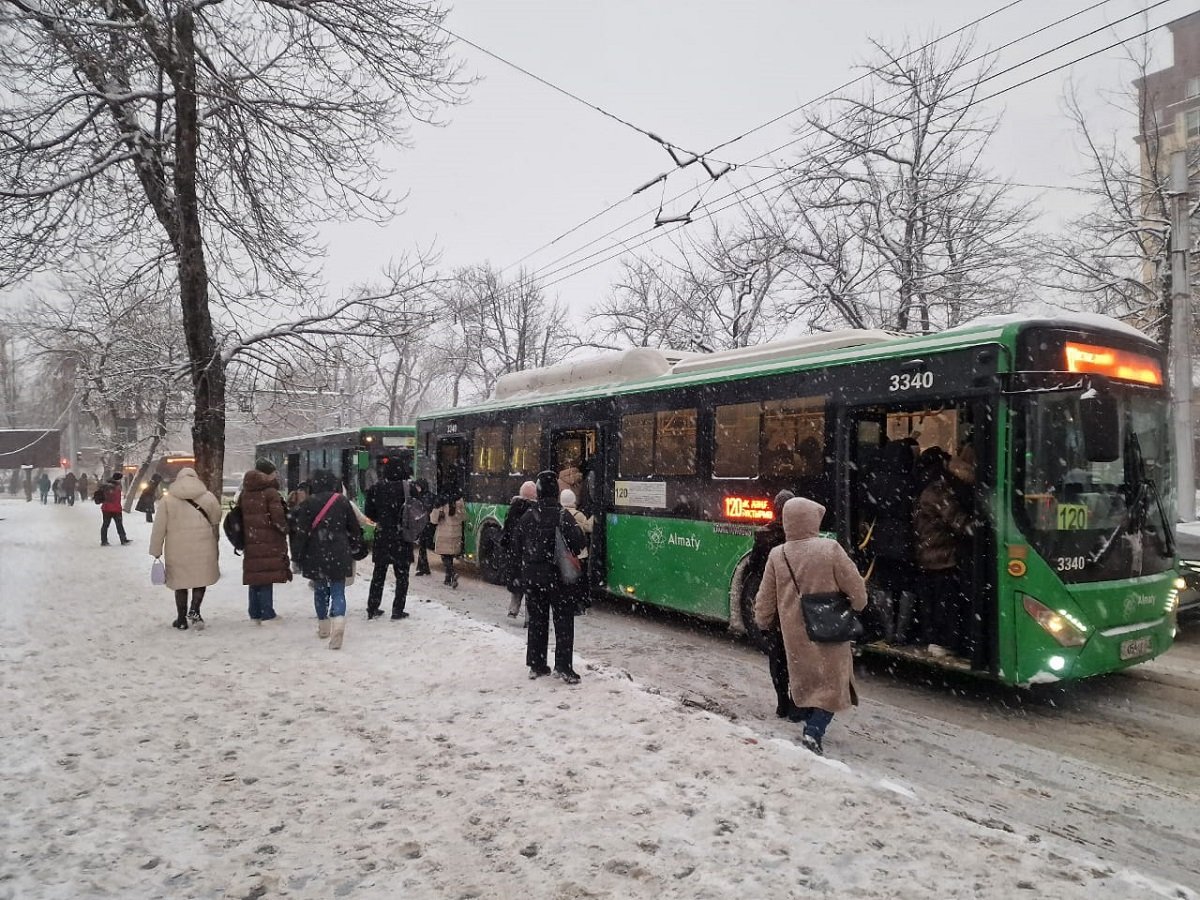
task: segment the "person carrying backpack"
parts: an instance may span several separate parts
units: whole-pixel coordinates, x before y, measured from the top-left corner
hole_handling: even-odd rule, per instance
[[[123,526],[122,487],[123,475],[119,472],[115,472],[108,483],[97,489],[96,493],[93,497],[94,501],[100,504],[102,515],[102,523],[100,535],[100,542],[102,546],[108,546],[108,532],[110,523],[115,524],[116,529],[121,545],[126,545],[132,542],[127,537]]]
[[[377,524],[371,558],[374,565],[368,596],[367,619],[372,620],[383,615],[381,608],[383,590],[389,566],[393,568],[395,576],[395,591],[391,615],[391,620],[400,620],[410,615],[405,610],[409,581],[409,569],[414,557],[414,547],[428,523],[428,507],[423,496],[414,490],[401,460],[389,459],[384,467],[383,478],[366,491],[364,514]]]
[[[346,623],[345,581],[355,573],[352,546],[362,540],[362,530],[350,501],[342,495],[338,477],[331,470],[317,470],[311,477],[312,494],[294,511],[291,545],[293,559],[297,562],[304,577],[313,581],[314,604],[318,620],[318,638],[329,639],[329,649],[340,649],[344,638]]]

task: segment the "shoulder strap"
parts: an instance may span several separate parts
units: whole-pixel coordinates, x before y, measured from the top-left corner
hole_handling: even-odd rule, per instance
[[[324,518],[339,496],[335,491],[322,508],[314,519],[311,527],[314,531],[316,528]]]
[[[785,550],[781,549],[781,555],[785,562],[794,586],[795,586],[798,595],[802,595],[803,593],[799,587],[796,577],[788,559]]]
[[[211,525],[213,524],[206,512],[193,499],[183,498],[186,502],[203,515],[207,522]]]

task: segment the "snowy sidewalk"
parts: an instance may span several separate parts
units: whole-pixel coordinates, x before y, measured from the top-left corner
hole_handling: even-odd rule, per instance
[[[867,775],[644,690],[624,678],[577,661],[581,686],[525,678],[523,638],[420,601],[418,578],[407,621],[364,621],[365,581],[349,589],[351,614],[344,650],[333,652],[315,638],[315,619],[303,581],[276,589],[282,623],[257,627],[247,621],[238,559],[222,546],[223,581],[205,599],[206,631],[175,632],[170,594],[149,584],[148,525],[130,516],[130,547],[98,547],[96,510],[2,501],[0,505],[0,774],[4,802],[0,898],[160,897],[543,898],[628,897],[1104,897],[1195,896],[1075,855],[1042,836],[1003,833],[944,814]]]

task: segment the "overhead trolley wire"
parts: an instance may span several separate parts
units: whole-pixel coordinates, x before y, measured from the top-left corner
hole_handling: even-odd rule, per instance
[[[1043,52],[989,75],[975,84],[985,83],[1107,29],[1150,11],[1173,0],[1158,0],[1154,4],[1075,37]],[[1013,39],[993,50],[979,54],[964,62],[965,67],[1043,33],[1111,2],[1113,0],[1098,0],[1083,8]],[[563,254],[540,267],[532,273],[535,277],[593,245],[609,238],[630,225],[637,223],[643,216],[638,215],[580,246],[573,251]],[[739,165],[744,167],[775,154],[807,139],[818,133],[819,129],[808,125],[808,130],[786,142]],[[675,203],[694,189],[689,188],[670,198],[666,203]],[[879,101],[884,103],[902,96],[904,92],[899,91]],[[846,119],[847,113],[830,123],[830,128]],[[871,73],[865,73],[855,81],[868,77]],[[631,240],[647,232],[641,232],[627,240]],[[591,254],[580,261],[592,258],[595,254]],[[932,46],[936,41],[924,45]],[[784,167],[783,171],[795,167]],[[775,167],[775,173],[782,170]],[[907,53],[902,59],[912,55]]]
[[[869,76],[869,71],[840,85],[732,138],[718,144],[697,156],[703,159],[718,150],[731,145],[790,116],[858,83]],[[639,188],[556,236],[508,266],[502,271],[508,271],[628,202],[640,192]],[[938,37],[900,57],[901,61],[930,48],[1026,1],[1021,0],[1010,1],[944,35]],[[1079,15],[1113,0],[1099,0],[1087,9],[1073,15]],[[735,167],[747,167],[763,156],[758,156],[745,163],[734,164]],[[640,219],[641,215],[613,230],[619,230]],[[667,202],[674,202],[690,191],[685,191]],[[610,232],[595,241],[602,240],[614,233]],[[578,249],[582,250],[591,245],[593,241]],[[1062,23],[1063,19],[1046,27]],[[555,260],[547,265],[551,265],[560,260]]]
[[[553,280],[543,283],[542,288],[549,288],[617,258],[625,252],[633,252],[672,232],[655,233],[653,227],[620,242],[621,252],[594,262],[577,270],[560,274],[575,265],[618,248],[618,245],[611,245],[578,261],[561,267],[542,276]],[[971,107],[996,98],[1039,79],[1045,77],[1158,30],[1165,27],[1166,22],[1151,27],[1001,89],[986,96],[975,99],[961,107],[946,111],[935,117],[933,121],[956,115]],[[712,203],[718,203],[737,194],[739,200],[713,210],[710,203],[705,205],[705,212],[700,218],[706,219],[732,208],[744,202],[739,192],[735,191],[715,199]],[[792,166],[777,171],[750,184],[747,188],[759,186],[767,181],[785,176]],[[1005,71],[1024,65],[1061,48],[1059,47],[1033,57]],[[625,249],[628,242],[644,235],[643,240],[632,248]],[[1170,0],[1161,0],[1140,13],[1161,5]],[[853,156],[864,156],[866,151],[860,151]]]

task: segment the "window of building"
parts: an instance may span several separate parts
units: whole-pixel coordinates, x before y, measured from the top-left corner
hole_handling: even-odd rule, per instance
[[[542,432],[541,425],[537,423],[519,423],[513,427],[512,436],[512,449],[510,467],[510,474],[534,474],[539,471],[540,453]]]
[[[655,475],[693,475],[696,471],[697,409],[684,409],[656,412],[655,445]]]
[[[1185,137],[1189,139],[1200,137],[1200,109],[1188,110],[1184,115]]]
[[[483,475],[504,474],[506,461],[506,428],[502,426],[484,426],[475,429],[473,438],[474,450],[474,474]]]
[[[1192,98],[1200,96],[1200,77],[1193,77],[1188,79],[1186,83],[1185,94],[1185,98]]]
[[[762,448],[761,474],[765,476],[793,478],[808,478],[820,474],[824,468],[825,444],[825,425],[824,402],[822,398],[793,398],[763,403],[761,428]]]
[[[717,407],[715,413],[715,442],[713,476],[720,478],[748,478],[757,476],[759,471],[761,402],[753,402]]]
[[[653,475],[653,462],[655,413],[640,413],[623,416],[621,420],[620,445],[620,475],[630,477]]]

